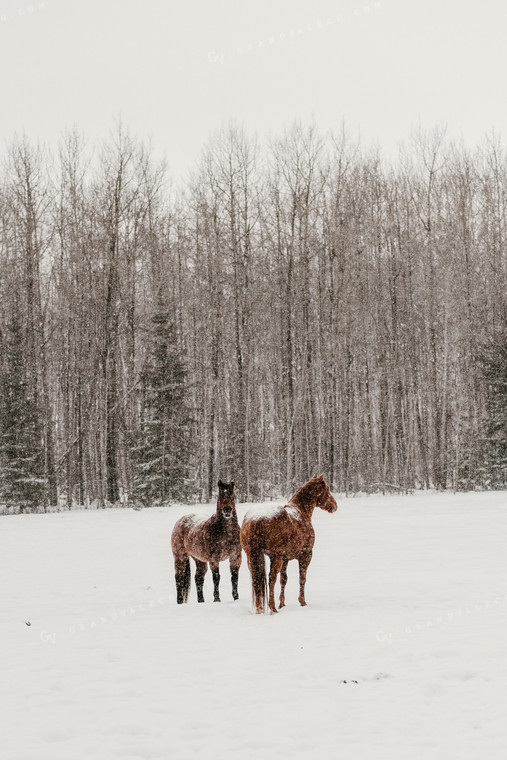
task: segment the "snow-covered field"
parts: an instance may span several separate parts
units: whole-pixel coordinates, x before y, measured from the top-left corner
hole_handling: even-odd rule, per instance
[[[232,602],[228,566],[222,565],[221,604],[212,604],[211,573],[206,578],[204,606],[196,603],[194,584],[190,603],[176,606],[170,539],[173,522],[187,511],[211,511],[215,507],[96,511],[0,517],[1,637],[2,641],[0,759],[5,760],[126,760],[143,758],[223,760],[325,758],[386,760],[430,758],[503,760],[507,755],[507,493],[417,495],[340,499],[334,516],[315,510],[316,546],[308,574],[306,609],[297,605],[297,563],[290,563],[286,607],[277,615],[252,615],[248,569],[244,560],[240,573],[240,601]],[[240,520],[249,505],[238,505]]]

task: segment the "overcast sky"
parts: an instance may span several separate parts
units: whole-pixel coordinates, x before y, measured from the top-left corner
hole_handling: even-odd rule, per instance
[[[65,128],[76,125],[93,141],[107,136],[119,114],[137,137],[151,138],[177,177],[182,177],[195,162],[208,136],[230,118],[261,134],[277,133],[296,118],[315,121],[323,130],[338,129],[343,122],[368,145],[373,140],[389,152],[420,123],[424,128],[446,123],[449,135],[476,144],[486,132],[494,130],[507,142],[506,53],[507,5],[504,1],[386,0],[367,2],[360,0],[164,0],[0,0],[0,143],[2,148],[18,131],[54,144]]]

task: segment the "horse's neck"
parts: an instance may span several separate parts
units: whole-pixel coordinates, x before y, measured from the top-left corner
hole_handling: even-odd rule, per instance
[[[309,520],[311,520],[315,504],[309,504],[302,498],[294,497],[288,502],[287,506],[292,506],[297,508],[302,514],[305,517]]]

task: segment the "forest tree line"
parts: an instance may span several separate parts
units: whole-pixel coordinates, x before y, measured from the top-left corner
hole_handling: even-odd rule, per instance
[[[226,127],[210,139],[185,187],[173,188],[165,166],[121,124],[101,146],[89,146],[77,130],[64,135],[56,154],[22,136],[11,141],[0,174],[0,502],[28,510],[38,505],[127,503],[160,504],[189,500],[211,500],[218,478],[235,479],[241,500],[262,500],[290,492],[315,472],[324,472],[334,491],[351,492],[393,489],[495,487],[507,483],[507,159],[495,136],[473,150],[447,140],[441,129],[415,135],[394,160],[386,161],[374,150],[365,151],[344,132],[322,136],[316,127],[295,124],[278,137],[261,144],[238,125]]]

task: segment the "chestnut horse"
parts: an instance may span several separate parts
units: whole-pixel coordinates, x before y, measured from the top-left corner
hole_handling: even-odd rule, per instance
[[[214,586],[214,602],[220,602],[219,589],[219,562],[229,558],[232,584],[232,595],[234,600],[238,600],[238,576],[242,558],[241,554],[240,533],[235,504],[234,481],[228,484],[218,480],[219,491],[216,512],[210,517],[192,514],[180,518],[176,523],[172,532],[171,543],[174,557],[177,598],[177,604],[187,602],[191,579],[189,556],[193,558],[196,564],[195,580],[198,602],[204,602],[203,585],[209,562],[212,571]]]
[[[299,577],[300,585],[299,602],[302,606],[306,605],[305,596],[305,586],[307,569],[312,557],[315,535],[311,520],[314,508],[319,507],[331,513],[336,511],[337,505],[323,476],[316,475],[295,492],[286,506],[253,508],[246,513],[241,529],[241,544],[247,556],[248,564],[252,578],[252,593],[255,610],[258,614],[266,610],[267,584],[264,554],[270,558],[269,582],[269,608],[272,613],[276,613],[274,594],[275,583],[279,572],[281,581],[280,608],[285,606],[285,586],[287,582],[287,564],[292,559],[297,559],[299,563]]]

